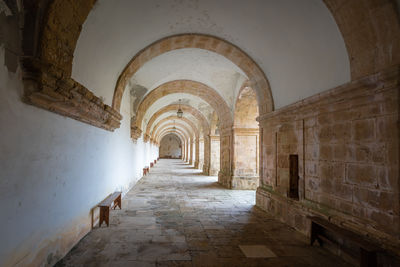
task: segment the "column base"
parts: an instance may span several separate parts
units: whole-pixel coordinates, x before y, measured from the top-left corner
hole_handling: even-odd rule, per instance
[[[204,175],[209,176],[209,167],[208,166],[204,164],[202,168],[203,172]]]
[[[223,173],[219,172],[218,175],[218,183],[223,186],[229,189],[232,189],[232,177],[229,175],[224,175]]]
[[[259,184],[259,176],[252,176],[246,177],[234,176],[233,175],[231,185],[232,183],[232,189],[247,190],[256,190]]]
[[[212,176],[217,176],[219,172],[219,170],[217,169],[210,169],[209,171],[209,175]]]

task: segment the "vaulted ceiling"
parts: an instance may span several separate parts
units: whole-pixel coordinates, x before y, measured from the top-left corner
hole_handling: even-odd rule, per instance
[[[256,63],[264,74],[269,85],[274,106],[270,110],[279,108],[304,98],[350,81],[350,67],[348,54],[341,34],[331,13],[322,1],[312,0],[297,1],[293,0],[268,1],[264,0],[243,1],[239,0],[187,0],[151,0],[141,1],[119,0],[110,1],[98,0],[83,26],[74,55],[72,77],[97,95],[103,97],[106,104],[111,105],[118,78],[131,60],[147,47],[162,39],[173,35],[189,33],[210,35],[225,40],[237,47]],[[188,47],[165,52],[150,58],[133,73],[125,87],[124,98],[129,98],[130,112],[122,116],[136,116],[141,102],[153,90],[168,82],[183,80],[195,81],[208,86],[219,95],[233,116],[237,96],[244,82],[251,78],[239,65],[220,53],[196,47]],[[193,107],[206,117],[209,123],[215,108],[203,98],[186,93],[180,92],[166,95],[159,98],[146,109],[141,124],[141,129],[145,131],[148,123],[157,111],[182,99],[182,103]],[[174,114],[170,110],[153,122],[150,131],[161,120]],[[195,122],[198,129],[202,129],[201,123],[192,116],[185,114],[186,118]]]

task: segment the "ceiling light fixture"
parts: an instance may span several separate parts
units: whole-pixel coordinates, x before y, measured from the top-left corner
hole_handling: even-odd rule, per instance
[[[183,116],[183,112],[181,108],[181,99],[179,99],[179,107],[177,112],[177,116],[178,118],[182,118]]]

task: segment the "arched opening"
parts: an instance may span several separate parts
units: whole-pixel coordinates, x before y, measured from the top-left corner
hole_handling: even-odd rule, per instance
[[[180,138],[178,138],[175,134],[171,133],[166,135],[161,139],[159,150],[159,157],[161,158],[180,159],[182,156],[182,146]]]
[[[254,190],[258,187],[259,181],[259,149],[260,145],[259,136],[259,127],[256,119],[259,115],[256,92],[252,88],[245,83],[242,87],[238,95],[235,106],[233,134],[233,167],[232,188],[237,189],[250,189]]]

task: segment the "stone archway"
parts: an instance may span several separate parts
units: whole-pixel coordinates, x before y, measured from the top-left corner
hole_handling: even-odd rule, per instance
[[[164,135],[168,132],[175,132],[179,133],[184,137],[184,141],[182,144],[182,151],[183,158],[182,158],[185,162],[189,162],[191,157],[189,153],[190,149],[190,140],[194,139],[193,138],[186,130],[179,127],[180,126],[176,127],[169,125],[170,126],[163,127],[160,131],[156,137],[156,141],[159,145],[162,138],[160,137]]]
[[[165,83],[148,93],[144,99],[140,103],[137,110],[136,117],[132,119],[131,124],[132,134],[132,138],[136,139],[139,138],[142,133],[143,121],[144,116],[148,108],[159,99],[167,95],[177,93],[184,93],[196,96],[208,103],[217,113],[223,123],[222,127],[227,128],[231,127],[233,122],[231,112],[225,101],[215,90],[204,84],[198,82],[187,80],[178,80]]]
[[[112,105],[114,109],[119,110],[123,93],[130,78],[148,61],[162,54],[173,50],[187,48],[195,48],[207,50],[221,55],[228,59],[240,68],[248,77],[253,87],[257,93],[259,101],[259,109],[264,113],[270,112],[274,109],[272,96],[267,78],[261,69],[246,53],[236,46],[223,39],[214,36],[201,34],[181,34],[164,38],[155,42],[144,49],[133,57],[119,77],[114,93],[113,101]]]
[[[157,132],[158,128],[162,125],[166,125],[162,123],[164,123],[170,121],[176,121],[180,122],[181,121],[189,125],[191,128],[194,138],[194,140],[191,140],[190,147],[191,145],[191,154],[192,152],[190,164],[192,164],[193,163],[195,168],[198,168],[199,164],[199,146],[200,148],[199,137],[200,133],[196,126],[193,122],[188,119],[184,117],[180,118],[176,116],[169,116],[159,121],[154,127],[152,133],[152,138],[154,138],[154,136]]]
[[[209,124],[207,120],[202,113],[193,107],[188,105],[182,105],[180,106],[184,113],[188,113],[195,117],[198,121],[202,129],[203,136],[198,138],[198,143],[196,139],[196,153],[195,167],[202,169],[205,175],[209,175],[210,153],[210,137],[209,139],[210,128]],[[152,116],[147,124],[145,136],[150,136],[150,131],[151,127],[158,117],[167,112],[172,111],[176,111],[179,107],[179,105],[173,104],[164,107],[160,109]],[[198,160],[198,166],[197,163],[197,158]],[[197,148],[198,144],[198,150]],[[197,154],[199,150],[198,155]]]
[[[179,80],[177,81],[172,81],[161,85],[146,95],[139,105],[136,118],[132,119],[131,134],[133,138],[139,138],[142,132],[141,128],[144,116],[148,108],[159,99],[169,94],[180,93],[185,93],[200,97],[212,107],[216,113],[221,123],[219,128],[220,130],[220,170],[218,174],[220,183],[230,188],[231,173],[232,133],[232,128],[233,122],[231,112],[228,106],[222,97],[213,89],[201,83],[188,80]],[[203,169],[205,174],[209,174],[209,165],[206,164],[206,155],[205,157]],[[204,146],[204,151],[207,153],[206,142]]]
[[[250,189],[255,190],[259,184],[259,152],[260,154],[259,127],[256,119],[259,115],[257,103],[257,97],[251,86],[250,88],[246,81],[242,86],[237,97],[234,111],[233,144],[233,155],[232,188],[237,189]]]

